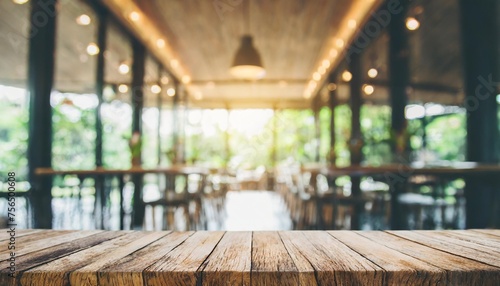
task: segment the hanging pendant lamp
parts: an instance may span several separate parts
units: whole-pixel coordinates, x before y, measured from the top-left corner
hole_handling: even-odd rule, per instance
[[[236,53],[230,72],[234,77],[241,79],[252,80],[256,80],[260,79],[264,77],[266,72],[262,64],[261,58],[259,53],[253,45],[253,38],[249,35],[244,35],[241,39],[241,44],[239,48]]]
[[[256,80],[260,79],[264,77],[266,72],[262,64],[261,58],[259,53],[253,45],[253,40],[250,34],[250,1],[245,1],[245,6],[243,10],[245,19],[246,35],[241,36],[241,44],[237,51],[233,61],[233,63],[229,71],[235,78],[247,80]]]

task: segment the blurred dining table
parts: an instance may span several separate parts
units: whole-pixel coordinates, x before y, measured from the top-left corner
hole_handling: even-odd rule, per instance
[[[120,195],[120,229],[125,229],[125,217],[124,194],[126,179],[128,176],[132,181],[136,178],[140,178],[141,183],[143,176],[150,174],[159,175],[163,175],[171,180],[167,184],[175,184],[174,176],[181,175],[185,176],[194,175],[208,176],[213,170],[203,167],[188,165],[170,165],[172,166],[153,168],[132,167],[128,169],[112,169],[100,167],[84,170],[55,170],[51,168],[37,168],[34,173],[38,178],[47,177],[53,177],[75,176],[79,178],[80,184],[87,178],[94,178],[95,191],[95,209],[98,212],[95,214],[96,228],[104,228],[105,222],[104,214],[104,209],[107,203],[107,196],[104,191],[105,187],[104,180],[118,178],[118,187]],[[138,229],[142,224],[144,213],[144,204],[141,196],[142,190],[142,186],[136,187],[134,183],[133,204],[132,209],[134,213],[141,214],[135,217],[135,225],[129,226]]]
[[[378,166],[356,165],[341,167],[317,164],[309,166],[303,166],[301,171],[308,172],[315,175],[321,174],[327,177],[332,185],[336,178],[347,176],[352,178],[367,177],[372,177],[375,181],[384,182],[389,186],[389,191],[391,203],[391,228],[396,229],[401,228],[400,215],[400,205],[399,197],[404,191],[407,182],[412,178],[418,176],[432,176],[444,180],[464,179],[467,181],[473,181],[498,187],[500,180],[500,164],[485,164],[473,162],[452,162],[443,161],[439,162],[420,162],[406,163],[386,164]],[[478,190],[471,188],[465,188],[465,196],[470,200],[474,200]],[[470,203],[466,205],[466,212],[474,213],[482,202],[478,203]],[[351,186],[352,194],[353,198],[360,197],[362,192],[361,186]],[[362,206],[356,206],[355,215],[361,211]]]

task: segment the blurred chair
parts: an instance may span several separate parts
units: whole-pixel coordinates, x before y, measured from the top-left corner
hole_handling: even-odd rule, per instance
[[[180,174],[166,174],[166,186],[160,199],[144,202],[145,206],[151,208],[151,216],[154,227],[156,224],[156,208],[161,207],[163,211],[162,229],[168,229],[177,230],[177,224],[184,223],[184,230],[195,230],[199,228],[203,225],[202,194],[204,190],[206,181],[206,175],[202,174]],[[182,214],[180,218],[178,214]],[[180,223],[178,219],[182,219]]]

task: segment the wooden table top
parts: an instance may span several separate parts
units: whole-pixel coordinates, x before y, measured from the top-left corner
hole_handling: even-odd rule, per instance
[[[9,237],[3,229],[0,239],[5,247],[0,250],[2,265],[0,272],[0,285],[338,285],[417,285],[430,284],[453,285],[500,285],[500,230],[434,231],[294,231],[272,232],[182,232],[90,231],[18,230],[16,236],[15,279],[10,277],[4,261],[10,257],[7,247]]]

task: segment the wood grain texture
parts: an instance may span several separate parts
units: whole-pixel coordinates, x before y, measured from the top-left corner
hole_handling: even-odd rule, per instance
[[[385,270],[384,275],[384,284],[391,285],[411,285],[438,284],[446,279],[446,272],[440,268],[377,243],[355,233],[350,231],[332,231],[328,233],[370,261],[380,266]]]
[[[65,240],[59,240],[56,242],[46,242],[46,247],[38,251],[28,254],[22,255],[16,258],[16,275],[15,280],[8,276],[8,268],[0,269],[0,285],[16,285],[21,282],[23,273],[27,270],[40,265],[88,248],[118,236],[122,235],[120,232],[88,231],[78,236],[79,232],[73,232],[75,238],[70,239],[67,235]],[[38,282],[38,276],[36,280],[30,280],[29,283],[25,283],[25,285],[45,285]]]
[[[18,242],[25,242],[16,258],[16,279],[10,278],[8,268],[0,268],[0,285],[55,285],[277,285],[424,285],[428,284],[455,285],[500,285],[500,266],[498,261],[500,245],[500,237],[495,235],[496,231],[369,231],[293,231],[271,232],[146,232],[124,231],[44,231],[28,232],[20,238]]]
[[[388,232],[398,236],[436,249],[450,253],[467,258],[473,259],[493,266],[500,267],[500,260],[498,254],[494,252],[492,253],[486,252],[472,248],[470,248],[471,244],[455,244],[456,240],[451,240],[441,237],[435,237],[431,231],[390,231]]]
[[[254,232],[252,243],[252,268],[251,277],[252,285],[299,285],[299,271],[293,260],[290,256],[281,239],[278,232]]]
[[[187,239],[195,233],[193,232],[183,232],[181,233],[171,233],[168,235],[125,257],[99,270],[98,275],[98,283],[101,285],[148,285],[143,277],[143,272],[148,266],[153,264],[181,244]]]
[[[16,239],[16,245],[15,252],[23,255],[56,245],[58,244],[67,242],[79,238],[98,233],[99,231],[83,231],[79,233],[72,231],[46,231],[41,233],[36,233],[32,236],[26,236]],[[10,251],[9,249],[5,248],[0,250],[0,260],[8,259]]]
[[[471,229],[473,230],[469,230],[469,232],[478,232],[484,234],[491,235],[500,236],[500,229]]]
[[[224,234],[224,232],[214,232],[200,231],[186,239],[183,243],[153,264],[144,270],[144,280],[146,285],[195,285],[201,282],[201,276],[199,270],[204,262],[213,251],[215,247],[219,242]]]
[[[500,241],[500,237],[493,236],[489,237],[488,235],[484,234],[479,235],[473,232],[459,231],[438,231],[433,233],[435,235],[452,239],[455,241],[457,240],[464,241],[466,245],[470,245],[471,248],[480,248],[477,250],[489,252],[490,250],[497,253],[500,258],[500,248],[497,247]]]
[[[202,275],[202,281],[203,285],[211,285],[215,286],[220,285],[234,286],[241,285],[250,285],[251,262],[252,242],[252,232],[227,232],[220,241],[210,256],[208,257],[203,266]]]
[[[31,235],[37,232],[41,232],[44,230],[38,229],[16,229],[15,232],[16,238],[18,238],[24,236]],[[5,229],[0,229],[0,233],[2,233],[2,235],[0,238],[0,242],[2,242],[10,239],[10,234],[8,233],[9,229],[7,228]]]
[[[500,273],[498,268],[469,259],[445,252],[434,249],[424,245],[419,244],[385,232],[374,231],[372,232],[356,232],[356,233],[384,246],[405,254],[443,269],[447,272],[446,276],[446,280],[442,281],[442,285],[485,285],[487,279],[491,281],[500,279]],[[487,277],[486,281],[483,277]],[[496,285],[493,283],[490,285]]]
[[[23,234],[22,233],[18,235],[17,231],[16,234],[16,243],[19,242],[19,244],[23,244],[24,246],[19,245],[21,246],[18,247],[23,247],[33,241],[43,240],[43,239],[60,235],[66,234],[71,232],[72,231],[62,230],[57,230],[53,231],[45,230],[37,230],[39,231],[32,232],[28,232],[29,235]],[[5,239],[2,239],[2,241],[5,241],[10,239],[9,235],[6,235]],[[0,249],[0,254],[4,252],[4,249]]]
[[[315,273],[314,281],[305,281],[301,279],[301,284],[308,285],[379,285],[383,283],[383,269],[352,250],[325,232],[314,232],[279,232],[284,244],[293,259],[297,265],[309,264]],[[303,270],[299,268],[301,275]]]
[[[55,260],[31,269],[23,273],[21,280],[21,284],[36,280],[42,284],[40,285],[65,285],[69,284],[69,275],[71,272],[107,255],[111,251],[135,240],[144,235],[139,232],[119,232],[119,236],[92,247]]]
[[[288,232],[279,232],[280,239],[282,240],[284,246],[298,270],[299,283],[302,285],[318,285],[318,282],[316,278],[316,269],[312,263],[302,254],[306,251],[313,250],[308,249],[308,245],[303,243],[304,241],[300,238],[304,236],[298,233],[295,235],[290,235],[294,237],[292,239]]]
[[[111,251],[105,255],[93,260],[88,264],[70,273],[69,278],[71,285],[98,285],[99,281],[98,274],[100,270],[109,266],[114,265],[120,261],[125,257],[143,248],[170,233],[171,232],[140,232],[141,236],[140,239],[135,240],[123,246]]]

